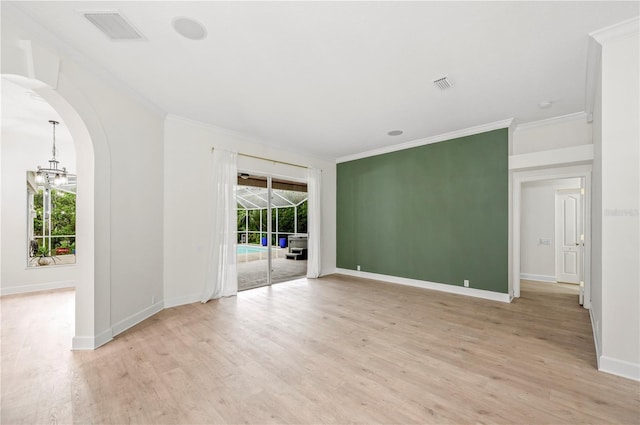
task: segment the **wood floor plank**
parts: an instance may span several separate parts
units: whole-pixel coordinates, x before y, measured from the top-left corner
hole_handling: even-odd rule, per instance
[[[389,423],[426,424],[501,423],[532,424],[581,423],[640,424],[640,383],[598,372],[588,312],[578,305],[576,287],[522,281],[522,297],[509,304],[337,275],[315,280],[300,280],[243,292],[236,297],[166,309],[93,352],[70,352],[73,323],[73,291],[57,291],[1,298],[2,345],[0,422],[4,424],[65,423],[153,424],[200,423],[300,424]]]

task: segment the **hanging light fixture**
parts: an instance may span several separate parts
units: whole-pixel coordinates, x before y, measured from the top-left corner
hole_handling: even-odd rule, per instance
[[[68,183],[68,174],[65,166],[60,169],[58,168],[59,162],[56,158],[56,150],[55,127],[60,123],[53,120],[48,120],[51,125],[52,123],[53,132],[52,159],[49,160],[49,168],[43,168],[39,166],[35,179],[37,184],[43,184],[46,182],[55,186],[63,185]]]

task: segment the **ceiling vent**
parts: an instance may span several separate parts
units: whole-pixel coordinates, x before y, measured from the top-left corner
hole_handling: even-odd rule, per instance
[[[434,85],[442,90],[444,90],[452,87],[452,85],[447,76],[444,76],[444,77],[437,79],[433,81]]]
[[[123,15],[116,11],[96,11],[92,12],[82,12],[84,16],[108,37],[114,41],[121,41],[128,40],[133,41],[140,40],[144,40],[143,35],[134,28]]]

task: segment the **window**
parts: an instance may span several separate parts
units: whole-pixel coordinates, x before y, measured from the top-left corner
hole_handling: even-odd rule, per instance
[[[74,264],[76,249],[75,243],[76,239],[75,231],[76,219],[76,181],[75,176],[69,176],[69,183],[62,185],[54,185],[46,181],[40,184],[36,183],[34,172],[28,172],[27,178],[28,214],[28,266],[33,267],[53,265]]]

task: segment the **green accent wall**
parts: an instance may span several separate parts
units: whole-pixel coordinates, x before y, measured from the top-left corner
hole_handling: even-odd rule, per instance
[[[360,265],[362,271],[453,285],[463,286],[464,279],[470,280],[470,287],[508,294],[508,133],[506,128],[488,132],[337,164],[337,267],[354,270]]]

